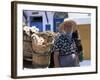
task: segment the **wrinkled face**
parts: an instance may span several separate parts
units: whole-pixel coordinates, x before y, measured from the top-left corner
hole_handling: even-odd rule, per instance
[[[73,32],[72,26],[68,26],[64,28],[64,32],[66,33],[70,33]]]
[[[71,38],[72,37],[73,29],[69,26],[67,26],[64,30],[64,34]]]

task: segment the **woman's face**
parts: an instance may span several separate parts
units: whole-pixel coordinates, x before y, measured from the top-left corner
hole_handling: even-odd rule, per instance
[[[73,30],[71,26],[67,26],[65,27],[63,32],[66,34],[69,34],[73,32]]]

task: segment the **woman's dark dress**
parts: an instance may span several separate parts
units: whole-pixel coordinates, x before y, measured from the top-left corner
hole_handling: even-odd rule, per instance
[[[54,44],[52,52],[53,50],[53,52],[58,51],[59,53],[59,59],[60,67],[70,67],[79,66],[79,60],[77,54],[77,47],[76,47],[74,39],[67,35],[63,34],[62,34],[55,40]],[[74,55],[74,56],[73,57],[73,55]]]

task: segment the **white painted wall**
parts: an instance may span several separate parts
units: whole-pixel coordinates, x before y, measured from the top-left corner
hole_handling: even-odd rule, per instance
[[[68,14],[69,18],[74,19],[72,20],[76,21],[77,24],[91,24],[91,15],[87,13],[73,13],[69,12]]]

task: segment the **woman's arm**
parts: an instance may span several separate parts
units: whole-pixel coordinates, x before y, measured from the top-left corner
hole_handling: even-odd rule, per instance
[[[55,67],[59,67],[60,66],[59,63],[59,52],[54,52],[54,65]]]

